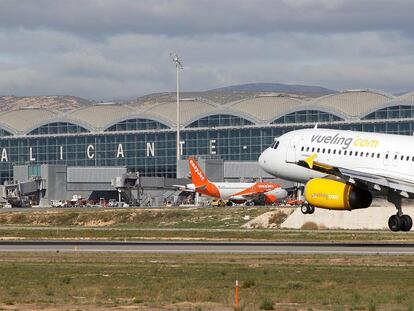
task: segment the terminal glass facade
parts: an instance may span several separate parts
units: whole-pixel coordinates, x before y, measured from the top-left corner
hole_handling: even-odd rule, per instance
[[[237,116],[225,114],[217,114],[215,115],[210,115],[202,118],[194,122],[187,126],[187,128],[210,127],[223,127],[236,126],[250,125],[254,124],[250,121],[246,119]]]
[[[330,113],[325,112],[316,110],[304,110],[300,111],[296,111],[283,116],[279,118],[272,122],[272,124],[289,123],[302,123],[323,122],[328,122],[339,121],[343,120],[339,117]]]
[[[154,129],[164,129],[168,128],[166,125],[157,121],[152,120],[148,119],[137,118],[135,119],[131,119],[125,120],[111,126],[108,129],[104,130],[108,132],[127,131],[147,130]]]
[[[28,133],[28,135],[40,135],[57,134],[78,133],[83,133],[88,132],[88,130],[78,125],[70,123],[64,122],[55,122],[53,123],[49,123],[39,127],[35,129]]]
[[[120,122],[101,132],[89,132],[84,128],[65,123],[51,123],[32,131],[29,135],[17,136],[4,136],[0,138],[1,161],[0,166],[0,183],[12,179],[12,165],[29,164],[36,168],[41,164],[64,164],[70,166],[125,166],[131,171],[139,171],[142,175],[155,176],[175,177],[176,153],[176,132],[160,122],[143,119],[133,119]],[[292,130],[314,126],[315,122],[319,122],[319,127],[325,127],[349,130],[390,133],[410,135],[414,132],[414,120],[412,116],[401,119],[389,117],[394,114],[386,110],[387,120],[383,118],[381,109],[374,113],[375,119],[368,115],[365,120],[352,120],[346,121],[324,112],[307,110],[289,114],[277,120],[272,124],[256,125],[248,120],[236,116],[226,115],[217,115],[204,117],[190,124],[190,127],[181,130],[181,140],[183,157],[198,155],[214,156],[233,161],[257,161],[260,153],[270,145],[276,137]],[[407,109],[399,105],[398,116]]]
[[[6,136],[10,136],[13,135],[9,132],[5,130],[0,128],[0,137]]]
[[[387,107],[373,112],[364,117],[363,119],[367,120],[382,119],[395,119],[414,118],[414,106],[403,105],[399,105],[397,106]]]

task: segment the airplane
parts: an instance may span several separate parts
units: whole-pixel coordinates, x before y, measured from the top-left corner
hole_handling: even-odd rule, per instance
[[[412,227],[412,218],[402,212],[402,199],[414,199],[414,137],[400,135],[350,131],[330,129],[319,129],[316,124],[314,128],[291,131],[277,138],[259,157],[259,165],[270,174],[285,179],[305,184],[304,193],[307,204],[301,207],[302,213],[307,214],[313,213],[316,207],[335,210],[351,210],[370,207],[374,195],[386,196],[387,200],[396,206],[397,213],[389,218],[388,225],[391,231],[410,231]]]
[[[192,183],[180,188],[183,190],[197,192],[210,197],[224,199],[237,203],[246,202],[246,205],[254,205],[255,201],[263,202],[266,204],[271,204],[286,198],[289,193],[278,184],[271,182],[241,183],[239,182],[210,182],[194,158],[190,157],[188,161],[190,171],[192,180]]]

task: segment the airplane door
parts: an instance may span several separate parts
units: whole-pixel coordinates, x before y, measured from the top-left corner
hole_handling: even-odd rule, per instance
[[[384,156],[383,163],[385,166],[388,166],[389,164],[391,153],[390,151],[387,151]]]
[[[297,151],[301,137],[299,136],[295,136],[290,142],[289,146],[287,149],[286,162],[292,163],[296,163],[297,159],[296,157]]]

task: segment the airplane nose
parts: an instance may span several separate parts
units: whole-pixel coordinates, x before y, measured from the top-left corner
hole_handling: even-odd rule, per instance
[[[266,148],[265,152],[264,150],[259,157],[258,162],[261,167],[264,168],[264,166],[266,162],[265,158],[265,154],[267,150]]]
[[[260,156],[259,157],[258,161],[259,165],[262,169],[266,171],[266,167],[268,166],[268,153],[269,151],[268,149],[264,150]]]
[[[284,189],[281,189],[279,197],[280,199],[284,199],[288,196],[288,192]]]

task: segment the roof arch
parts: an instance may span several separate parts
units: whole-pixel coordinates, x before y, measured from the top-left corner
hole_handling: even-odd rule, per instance
[[[199,117],[213,112],[218,109],[218,106],[212,103],[204,101],[197,99],[193,99],[189,100],[180,100],[180,123],[184,125],[199,118]],[[176,126],[176,102],[169,102],[167,103],[161,103],[148,107],[143,111],[147,116],[151,116],[156,120],[160,120],[161,123],[164,119],[165,122],[173,127]]]
[[[412,92],[411,92],[401,95],[397,97],[396,96],[396,100],[401,101],[414,102],[414,91]]]
[[[51,119],[52,119],[58,116],[58,112],[52,110],[41,108],[25,108],[17,110],[10,111],[0,114],[0,127],[9,132],[18,135],[27,133],[29,130],[38,126],[45,122],[49,123]]]
[[[228,112],[234,113],[238,113],[246,118],[247,114],[251,118],[256,120],[256,123],[269,123],[269,121],[275,118],[275,116],[283,114],[286,111],[293,109],[302,105],[302,102],[296,99],[286,96],[277,95],[279,96],[257,96],[247,99],[245,99],[227,104],[226,107]]]
[[[338,111],[341,113],[350,117],[358,118],[366,111],[390,101],[395,98],[393,95],[379,91],[366,89],[360,90],[349,90],[320,97],[315,99],[309,103],[312,106],[320,106],[333,111]]]
[[[109,103],[110,104],[98,104],[91,106],[74,110],[66,114],[66,116],[68,119],[76,121],[78,123],[88,124],[88,127],[95,130],[100,130],[106,128],[110,124],[120,119],[125,118],[132,114],[135,114],[136,110],[126,105]]]

